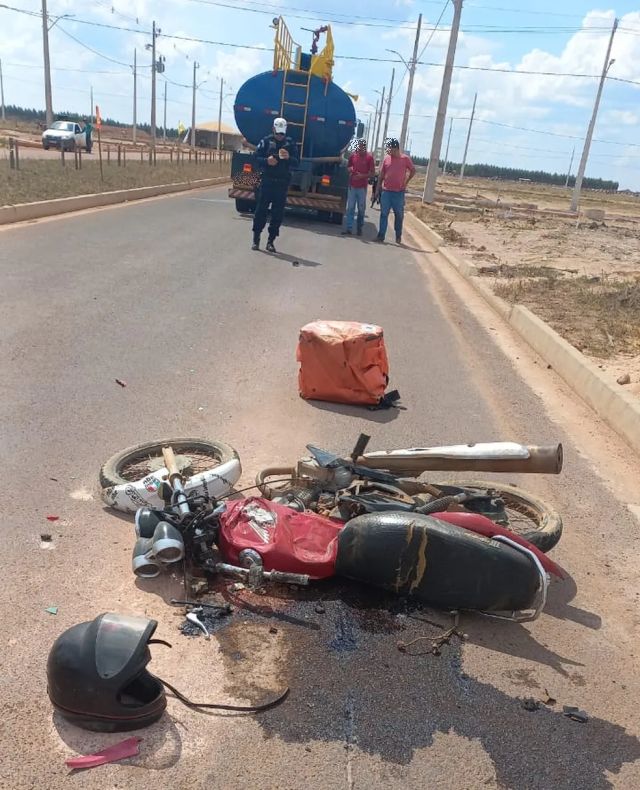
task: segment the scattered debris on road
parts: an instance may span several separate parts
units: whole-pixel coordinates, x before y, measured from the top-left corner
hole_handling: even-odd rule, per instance
[[[48,521],[53,522],[58,521],[60,517],[56,515],[47,515],[46,518]]]
[[[127,387],[127,383],[124,381],[120,379],[116,378],[115,381],[117,384],[123,388]]]
[[[65,763],[69,768],[76,769],[88,769],[135,756],[139,754],[139,744],[143,739],[137,736],[134,736],[95,753],[74,758],[67,759]]]
[[[211,639],[210,638],[210,634],[207,628],[203,622],[199,619],[198,614],[202,613],[203,611],[201,607],[199,607],[186,614],[186,619],[191,623],[198,627],[202,632],[207,640]]]
[[[622,386],[627,385],[631,383],[631,378],[629,374],[630,373],[625,373],[617,378],[617,383]]]
[[[407,643],[400,641],[397,644],[398,650],[409,655],[414,656],[430,654],[437,656],[441,655],[442,647],[446,644],[450,644],[451,638],[455,636],[462,640],[466,639],[468,636],[458,629],[460,616],[459,612],[453,612],[454,621],[454,625],[436,637],[421,636],[414,639]],[[431,642],[431,646],[425,650],[409,652],[409,648],[416,643],[422,641],[427,641]]]
[[[539,710],[541,706],[541,702],[531,697],[525,698],[522,702],[522,707],[526,710],[532,712]]]
[[[572,706],[568,706],[564,705],[563,708],[563,715],[568,718],[574,721],[581,723],[587,723],[589,720],[589,715],[585,712],[576,707]]]
[[[545,695],[543,699],[541,700],[544,705],[551,706],[555,705],[557,701],[555,698],[550,695],[547,689],[544,689],[544,693]]]
[[[46,607],[45,612],[46,612],[53,615],[57,615],[59,609],[60,608],[56,606]]]

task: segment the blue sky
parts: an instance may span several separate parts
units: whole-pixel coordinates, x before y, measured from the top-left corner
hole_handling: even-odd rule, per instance
[[[272,47],[271,17],[283,14],[295,38],[307,49],[312,35],[301,29],[332,21],[337,60],[334,76],[337,83],[360,96],[356,109],[365,121],[383,84],[388,84],[395,65],[397,90],[392,103],[390,133],[399,134],[406,87],[404,65],[363,60],[367,58],[397,59],[390,49],[410,58],[418,13],[423,13],[422,49],[444,9],[442,20],[423,55],[424,63],[440,64],[444,61],[453,6],[443,0],[353,0],[347,5],[334,0],[319,3],[314,0],[162,0],[49,0],[50,15],[75,14],[58,22],[50,32],[54,109],[89,112],[91,85],[103,115],[131,121],[132,79],[130,65],[136,47],[140,66],[138,119],[148,121],[150,100],[149,57],[144,48],[150,37],[130,29],[149,29],[154,18],[164,34],[241,45],[233,47],[160,37],[157,50],[166,57],[168,125],[190,124],[191,81],[194,58],[199,63],[198,120],[216,119],[220,77],[225,78],[223,120],[231,124],[234,94],[246,78],[271,66],[271,52],[247,47]],[[465,0],[456,64],[470,69],[455,69],[448,114],[454,119],[449,158],[460,161],[474,93],[478,93],[477,113],[469,153],[469,162],[483,162],[565,172],[575,144],[574,173],[597,89],[597,79],[498,72],[494,70],[600,74],[613,17],[621,19],[613,50],[614,62],[606,85],[587,174],[618,179],[623,187],[640,189],[640,0],[604,5],[566,0],[561,4],[543,0],[527,7],[514,0]],[[41,28],[39,18],[0,7],[0,46],[7,103],[43,107]],[[413,153],[428,153],[442,77],[442,67],[421,65],[417,71],[410,129]],[[41,0],[0,0],[11,7],[37,13]],[[161,124],[164,81],[158,80],[158,119]],[[130,30],[114,30],[82,23],[110,24]]]

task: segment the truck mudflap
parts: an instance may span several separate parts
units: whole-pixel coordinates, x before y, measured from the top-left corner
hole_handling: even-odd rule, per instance
[[[286,205],[292,207],[296,207],[307,208],[322,211],[344,213],[345,209],[344,201],[339,196],[321,195],[316,196],[308,194],[299,196],[290,193],[287,198]],[[254,191],[235,187],[229,188],[228,197],[241,200],[255,201],[256,197]]]

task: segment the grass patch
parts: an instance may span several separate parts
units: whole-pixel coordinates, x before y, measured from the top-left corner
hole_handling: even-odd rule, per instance
[[[74,168],[74,158],[72,154],[66,156],[66,167],[62,167],[59,160],[40,160],[24,158],[20,162],[20,170],[10,170],[8,161],[0,161],[0,200],[3,205],[22,203],[123,189],[191,181],[219,176],[226,176],[230,171],[230,164],[224,161],[212,163],[185,163],[180,165],[159,159],[156,166],[151,166],[146,162],[128,160],[125,167],[118,167],[112,153],[111,163],[103,162],[104,180],[100,175],[99,161],[93,158],[83,157],[81,171]]]
[[[496,294],[509,302],[521,304],[529,308],[549,324],[562,336],[579,350],[596,357],[607,358],[617,354],[640,354],[640,278],[628,280],[605,277],[564,277],[560,274],[541,276],[498,283],[494,289]]]

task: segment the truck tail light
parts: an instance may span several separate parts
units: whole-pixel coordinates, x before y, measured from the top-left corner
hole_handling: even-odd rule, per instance
[[[331,182],[331,178],[327,175],[323,175],[321,179],[321,184],[324,186],[329,186]]]
[[[252,165],[247,163],[243,165],[243,172],[246,173],[251,173],[252,171]]]

